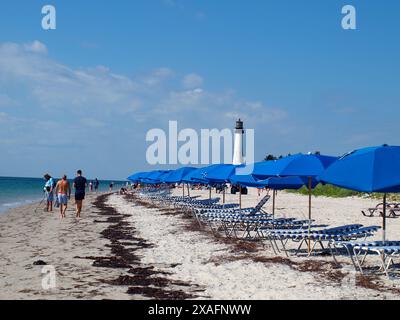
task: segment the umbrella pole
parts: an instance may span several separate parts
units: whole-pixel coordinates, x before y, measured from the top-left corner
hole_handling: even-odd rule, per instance
[[[275,200],[276,194],[276,190],[273,190],[273,196],[272,211],[272,217],[274,221],[275,215],[275,202],[276,198]]]
[[[184,198],[185,196],[185,186],[186,185],[182,184],[183,196]]]
[[[188,183],[187,185],[188,197],[190,197],[190,188]]]
[[[308,253],[310,256],[311,248],[311,241],[310,237],[311,231],[311,223],[312,211],[311,207],[312,195],[312,179],[310,176],[308,179],[309,203],[309,217],[308,234],[309,239],[308,242]]]
[[[386,239],[386,209],[387,195],[388,194],[384,193],[383,200],[383,243],[385,243]]]
[[[240,209],[242,209],[242,186],[240,186],[239,189],[239,201]]]
[[[225,204],[225,185],[223,185],[223,204]]]

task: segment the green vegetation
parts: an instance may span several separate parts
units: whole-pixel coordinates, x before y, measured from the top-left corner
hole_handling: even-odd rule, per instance
[[[331,185],[325,185],[319,184],[313,191],[313,195],[318,197],[319,196],[323,196],[335,198],[339,198],[356,196],[361,197],[366,197],[374,199],[382,199],[382,194],[376,193],[371,193],[373,194],[359,192],[338,187]],[[298,190],[290,190],[289,192],[293,193],[297,193],[305,195],[308,195],[308,188],[304,187]],[[388,201],[396,201],[396,202],[400,201],[400,195],[396,194],[388,194]]]
[[[345,197],[358,196],[362,196],[363,194],[359,192],[341,188],[335,186],[329,185],[325,185],[319,184],[313,191],[313,195],[316,196],[322,196],[338,198]],[[304,187],[298,190],[290,191],[290,192],[303,194],[306,195],[308,194],[308,188]]]

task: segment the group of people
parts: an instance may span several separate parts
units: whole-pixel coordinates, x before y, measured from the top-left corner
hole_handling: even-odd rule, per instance
[[[99,187],[99,182],[97,178],[93,181],[90,181],[89,184],[89,188],[90,192],[94,192],[93,191],[97,192]]]
[[[53,202],[55,201],[57,207],[61,208],[60,209],[61,218],[65,218],[68,205],[68,201],[71,197],[71,187],[66,175],[63,176],[56,184],[54,180],[48,173],[44,177],[45,181],[46,181],[44,189],[47,203],[45,210],[49,212],[53,211]],[[76,217],[80,218],[83,205],[83,201],[85,198],[87,185],[87,179],[82,176],[82,171],[78,170],[75,178],[73,181],[73,187],[75,191]],[[100,182],[96,179],[94,183],[94,186],[97,192],[97,190]]]

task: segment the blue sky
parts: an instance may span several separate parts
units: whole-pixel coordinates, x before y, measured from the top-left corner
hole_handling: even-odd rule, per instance
[[[113,179],[124,178],[132,172],[147,169],[145,154],[148,144],[145,140],[146,131],[153,128],[167,128],[169,120],[178,120],[179,128],[231,128],[237,115],[244,119],[246,127],[255,129],[256,161],[271,153],[276,155],[319,150],[326,154],[339,155],[355,148],[386,143],[398,144],[400,45],[400,2],[392,0],[380,1],[263,0],[243,1],[214,0],[58,1],[2,1],[0,16],[0,176],[39,176],[48,170],[56,176],[82,168],[88,176]],[[50,3],[57,8],[57,31],[44,31],[41,27],[41,7]],[[342,30],[341,25],[341,8],[348,3],[357,8],[357,30]]]

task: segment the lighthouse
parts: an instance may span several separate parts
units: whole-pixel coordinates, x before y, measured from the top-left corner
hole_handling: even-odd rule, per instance
[[[244,164],[243,153],[243,139],[244,131],[243,120],[242,122],[240,118],[236,123],[234,138],[234,149],[232,165],[240,165]]]

